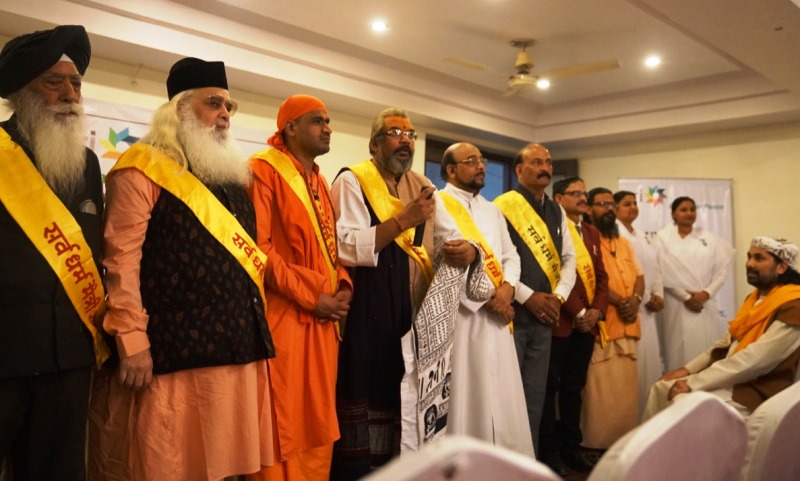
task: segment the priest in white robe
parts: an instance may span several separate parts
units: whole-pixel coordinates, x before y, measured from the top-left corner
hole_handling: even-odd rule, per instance
[[[533,457],[534,452],[521,376],[517,361],[512,328],[514,290],[520,274],[520,259],[508,233],[506,221],[499,208],[478,193],[484,185],[486,173],[486,160],[475,146],[467,143],[457,143],[447,148],[442,163],[442,177],[448,183],[440,194],[451,215],[456,221],[465,239],[473,240],[481,244],[486,260],[484,267],[496,287],[491,301],[480,303],[468,300],[463,290],[455,332],[452,365],[451,398],[448,419],[448,433],[471,436]]]

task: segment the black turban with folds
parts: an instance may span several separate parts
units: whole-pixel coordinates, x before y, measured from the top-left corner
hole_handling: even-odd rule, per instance
[[[168,75],[167,84],[168,96],[170,100],[177,94],[187,90],[209,87],[217,87],[227,90],[228,86],[224,63],[220,61],[207,62],[196,58],[184,58],[173,65]]]
[[[83,26],[75,25],[64,25],[50,30],[40,31],[19,36],[7,42],[0,53],[0,97],[4,98],[20,89],[41,74],[57,63],[64,53],[73,61],[79,73],[83,75],[89,64],[91,53],[91,47],[89,38]]]

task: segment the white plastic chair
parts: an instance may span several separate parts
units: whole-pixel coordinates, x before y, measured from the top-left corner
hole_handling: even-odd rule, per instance
[[[673,404],[618,440],[605,454],[589,476],[588,481],[734,481],[741,472],[747,445],[747,433],[744,419],[731,407],[712,394],[698,391],[682,396]]]
[[[415,452],[402,455],[387,465],[364,479],[364,481],[434,481],[438,480],[459,481],[484,481],[488,480],[507,481],[558,481],[562,480],[545,465],[529,457],[471,438],[459,436],[446,436]]]
[[[795,383],[760,405],[750,416],[747,421],[749,443],[741,478],[742,481],[795,481],[800,480],[800,453],[798,453],[798,441],[800,441],[800,383]]]

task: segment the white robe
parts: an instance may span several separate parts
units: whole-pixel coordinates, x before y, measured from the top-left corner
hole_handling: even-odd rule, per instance
[[[471,436],[532,457],[534,454],[523,387],[512,332],[498,317],[481,303],[470,301],[462,288],[461,300],[454,338],[450,410],[448,416],[448,434]],[[448,184],[444,190],[460,202],[470,213],[502,266],[505,280],[516,285],[520,275],[520,260],[515,247],[510,238],[504,216],[497,207],[482,196],[477,196]]]
[[[637,345],[637,367],[639,391],[639,413],[642,414],[650,388],[663,374],[663,366],[657,324],[656,313],[649,311],[645,306],[654,294],[664,298],[664,292],[661,271],[658,261],[658,251],[655,239],[649,239],[643,231],[634,228],[633,234],[618,220],[617,222],[621,236],[630,242],[644,274],[645,288],[643,299],[640,305],[639,314],[641,330],[641,336]]]
[[[735,251],[726,241],[700,227],[694,227],[692,232],[682,239],[678,233],[677,226],[671,225],[658,232],[660,262],[665,293],[665,307],[663,311],[660,334],[667,372],[682,367],[722,336],[727,326],[726,320],[721,319],[715,296],[725,283],[729,264]],[[691,312],[683,303],[690,297],[687,291],[706,291],[710,296],[700,313]]]

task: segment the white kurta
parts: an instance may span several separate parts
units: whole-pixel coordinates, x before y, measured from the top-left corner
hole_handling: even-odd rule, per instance
[[[454,338],[450,411],[448,417],[448,434],[467,435],[534,457],[534,453],[521,377],[512,333],[498,316],[479,303],[468,300],[463,288]],[[520,259],[508,233],[506,221],[499,208],[480,195],[475,195],[448,184],[444,190],[460,202],[471,214],[497,259],[501,261],[504,277],[509,283],[516,284],[520,275]]]
[[[639,391],[639,413],[642,414],[650,388],[663,374],[663,366],[657,324],[657,318],[655,313],[648,310],[645,306],[654,294],[664,298],[664,291],[661,272],[658,260],[658,251],[655,239],[649,239],[643,231],[634,228],[632,234],[618,219],[617,223],[621,236],[630,242],[644,274],[645,288],[643,299],[640,305],[639,314],[641,329],[641,336],[637,344],[637,367]]]
[[[800,326],[788,325],[776,319],[762,335],[739,352],[734,352],[739,343],[727,333],[705,351],[685,365],[691,374],[684,379],[693,391],[707,391],[719,397],[745,416],[750,414],[749,410],[732,399],[734,386],[757,378],[768,373],[800,347]],[[669,389],[675,381],[660,381],[652,387],[643,419],[648,419],[670,404],[667,398]],[[727,357],[707,366],[711,359],[711,353],[714,349],[729,346]]]
[[[698,227],[682,239],[673,224],[658,232],[660,262],[665,293],[665,308],[663,312],[660,334],[667,372],[682,367],[722,336],[727,326],[726,321],[720,318],[716,295],[726,281],[728,267],[735,251],[726,241],[713,234]],[[700,313],[691,312],[683,303],[690,297],[687,291],[706,291],[710,296]]]

